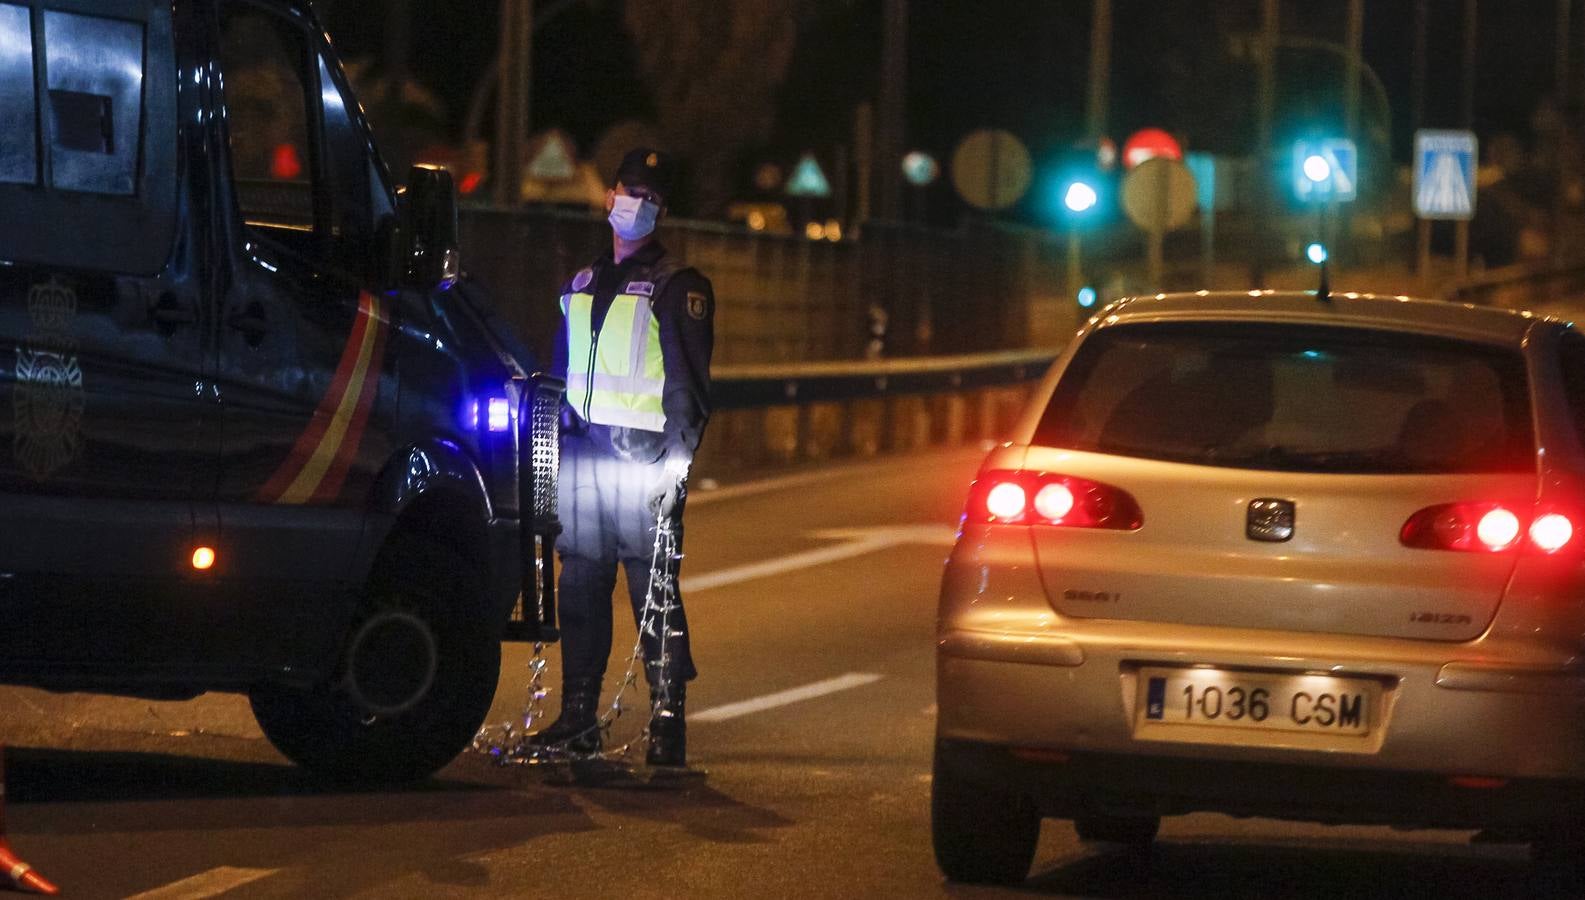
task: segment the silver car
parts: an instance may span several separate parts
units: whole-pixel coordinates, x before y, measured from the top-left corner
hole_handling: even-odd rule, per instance
[[[1205,811],[1326,822],[1479,829],[1565,857],[1585,847],[1585,534],[1585,349],[1585,337],[1570,323],[1523,313],[1382,296],[1205,292],[1123,300],[1090,321],[1044,379],[1011,442],[991,451],[972,487],[941,591],[938,626],[938,725],[933,784],[933,835],[940,868],[953,880],[1007,882],[1026,878],[1042,816],[1072,819],[1082,839],[1149,844],[1163,816]]]

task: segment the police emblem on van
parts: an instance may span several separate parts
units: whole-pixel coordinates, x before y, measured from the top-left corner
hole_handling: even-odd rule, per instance
[[[42,482],[77,459],[81,450],[81,427],[85,404],[82,373],[75,338],[70,334],[78,312],[76,291],[53,278],[49,282],[32,287],[28,299],[29,312],[35,330],[16,350],[14,401],[14,455],[20,469]]]

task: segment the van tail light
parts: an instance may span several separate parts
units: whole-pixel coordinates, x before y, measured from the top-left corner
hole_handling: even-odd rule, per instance
[[[1116,487],[1073,476],[1012,470],[996,470],[983,474],[971,488],[965,516],[968,521],[978,523],[1062,526],[1119,530],[1137,530],[1143,524],[1140,508],[1132,496]]]
[[[1418,511],[1405,522],[1400,533],[1400,543],[1412,548],[1478,552],[1502,552],[1521,546],[1547,554],[1556,553],[1573,544],[1575,526],[1571,517],[1560,511],[1542,508],[1528,510],[1498,503],[1464,502],[1432,506]]]

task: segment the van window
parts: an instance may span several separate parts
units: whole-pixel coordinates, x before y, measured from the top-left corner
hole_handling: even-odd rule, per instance
[[[221,7],[220,61],[223,70],[228,134],[236,198],[246,224],[302,248],[303,240],[290,234],[315,231],[316,166],[309,124],[314,120],[310,91],[309,40],[306,32],[288,20],[248,4],[232,2]]]
[[[169,261],[176,230],[178,152],[185,136],[178,126],[177,65],[170,0],[75,0],[25,5],[15,0],[0,0],[0,211],[0,261],[141,275],[156,273]]]
[[[356,116],[358,104],[344,89],[337,75],[339,70],[322,49],[318,56],[318,62],[327,164],[329,177],[333,251],[338,264],[351,271],[368,274],[374,259],[373,250],[377,223],[394,213],[391,194],[385,174],[366,129]]]
[[[1534,445],[1524,363],[1520,353],[1468,342],[1365,329],[1255,323],[1154,323],[1110,326],[1090,335],[1062,376],[1037,431],[1036,443],[1047,446],[1224,467],[1360,474],[1518,472],[1534,469]]]
[[[34,65],[30,13],[27,7],[0,3],[0,183],[34,185],[38,180],[34,95]]]
[[[49,10],[44,13],[47,82],[47,108],[50,124],[50,151],[52,183],[57,189],[125,196],[135,194],[141,137],[145,37],[142,23]]]

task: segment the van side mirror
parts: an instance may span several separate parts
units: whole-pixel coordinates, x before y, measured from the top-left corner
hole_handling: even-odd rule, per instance
[[[443,168],[419,165],[411,168],[405,190],[400,194],[393,278],[401,286],[424,292],[448,288],[457,281],[460,271],[460,251],[457,192],[451,172]]]

